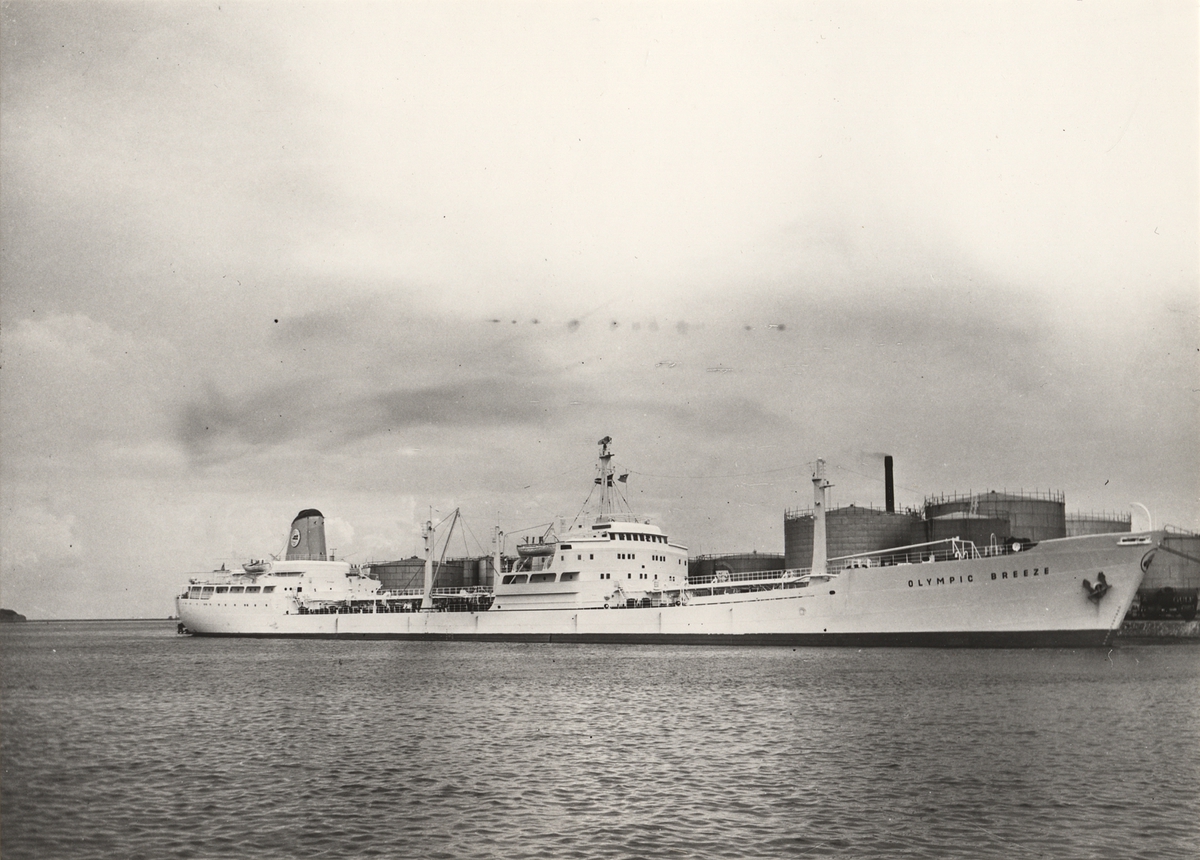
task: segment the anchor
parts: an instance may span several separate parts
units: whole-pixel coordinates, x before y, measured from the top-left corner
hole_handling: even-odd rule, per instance
[[[1085,590],[1089,592],[1088,599],[1098,603],[1109,590],[1111,586],[1107,583],[1105,575],[1102,571],[1097,574],[1097,582],[1093,585],[1086,579],[1083,580],[1082,585]]]

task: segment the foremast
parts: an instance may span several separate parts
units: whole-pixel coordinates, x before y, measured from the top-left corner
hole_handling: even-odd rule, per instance
[[[823,459],[818,458],[812,479],[814,490],[814,521],[813,554],[811,570],[811,575],[825,575],[827,571],[826,512],[826,490],[832,486],[825,478],[825,463]]]
[[[432,591],[433,585],[433,556],[435,536],[432,520],[427,520],[422,529],[422,534],[425,544],[425,556],[423,588],[421,608],[424,612],[433,609]]]
[[[613,470],[611,464],[613,453],[608,449],[612,441],[610,436],[606,436],[597,442],[600,447],[598,471],[599,475],[595,481],[600,485],[599,515],[597,519],[598,523],[611,522],[612,515]]]

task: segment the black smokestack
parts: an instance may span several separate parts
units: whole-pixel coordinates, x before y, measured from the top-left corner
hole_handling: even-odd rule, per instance
[[[894,492],[893,469],[893,459],[891,455],[885,455],[884,459],[885,477],[885,499],[886,511],[889,513],[894,513]]]

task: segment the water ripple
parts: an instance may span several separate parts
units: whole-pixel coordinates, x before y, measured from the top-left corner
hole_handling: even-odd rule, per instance
[[[1195,857],[1200,799],[1200,650],[1144,647],[1114,652],[777,649],[227,640],[177,638],[167,624],[25,624],[2,631],[0,853],[9,858],[387,858],[828,857]]]

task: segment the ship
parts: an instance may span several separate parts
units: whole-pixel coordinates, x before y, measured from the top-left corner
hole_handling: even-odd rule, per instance
[[[598,510],[583,525],[525,546],[515,559],[502,556],[503,533],[497,531],[494,580],[489,587],[434,589],[435,527],[424,523],[425,559],[422,589],[388,590],[366,568],[331,559],[325,551],[323,516],[315,509],[302,510],[293,520],[284,557],[258,561],[192,578],[175,600],[180,632],[197,636],[675,644],[934,647],[1102,647],[1111,645],[1163,535],[1157,532],[1099,534],[1031,542],[1018,540],[984,546],[956,538],[836,558],[826,558],[825,519],[827,481],[821,459],[813,469],[814,551],[810,568],[738,573],[726,572],[688,579],[688,551],[656,524],[619,507],[619,484],[628,476],[615,474],[610,437],[601,438],[595,483],[599,488]]]

